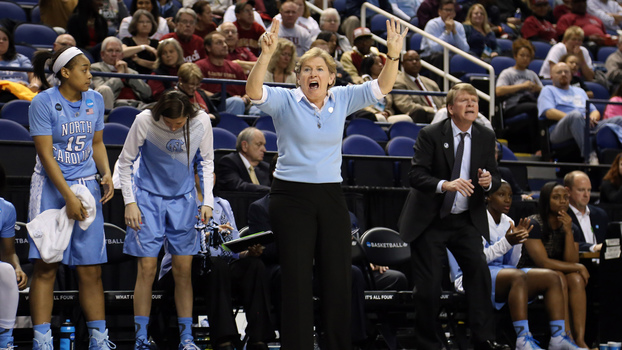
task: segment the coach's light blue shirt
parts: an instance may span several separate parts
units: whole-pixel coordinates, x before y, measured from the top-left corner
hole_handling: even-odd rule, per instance
[[[334,87],[329,90],[322,109],[319,109],[306,98],[300,88],[291,89],[263,86],[262,99],[253,101],[259,109],[272,116],[277,134],[278,160],[274,177],[286,181],[310,183],[342,183],[341,170],[341,147],[345,120],[348,115],[365,107],[375,103],[384,96],[379,87],[377,79],[360,85],[352,85],[344,87]]]

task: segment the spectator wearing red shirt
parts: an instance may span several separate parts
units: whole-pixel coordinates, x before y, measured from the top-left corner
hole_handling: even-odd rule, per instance
[[[533,12],[533,15],[526,18],[521,28],[521,35],[525,38],[531,41],[542,41],[554,44],[557,40],[557,35],[555,27],[545,18],[550,8],[548,0],[532,0],[530,7]]]
[[[257,58],[248,48],[236,46],[239,40],[237,27],[231,22],[223,22],[218,28],[219,32],[224,35],[228,48],[229,53],[226,59],[235,62],[241,66],[246,74],[248,74],[257,60]]]
[[[587,6],[587,0],[571,0],[571,12],[562,16],[558,21],[556,29],[558,37],[562,36],[568,27],[573,26],[577,26],[583,29],[585,37],[589,40],[602,45],[607,34],[603,22],[595,16],[591,15],[586,12]]]
[[[211,6],[210,6],[208,1],[200,0],[193,4],[192,8],[195,12],[197,16],[197,22],[195,28],[194,34],[202,38],[211,32],[217,30],[217,25],[213,22]]]
[[[246,76],[241,66],[233,62],[226,59],[229,52],[225,37],[222,33],[216,31],[207,35],[204,40],[204,46],[207,53],[207,57],[197,62],[196,63],[202,71],[204,77],[210,79],[232,79],[246,81]],[[241,85],[227,84],[226,93],[232,97],[227,98],[227,103],[226,112],[237,115],[244,114],[246,105],[251,102],[245,95],[245,85]],[[213,94],[217,93],[221,93],[221,84],[214,84],[202,83],[201,88]]]
[[[162,40],[170,38],[173,38],[179,42],[182,48],[185,62],[195,62],[206,57],[202,38],[194,34],[197,18],[196,12],[189,8],[181,8],[175,17],[176,32],[167,34],[162,37]]]
[[[258,40],[265,31],[263,27],[254,21],[253,7],[256,3],[252,0],[245,2],[238,2],[235,7],[235,14],[237,19],[234,23],[238,30],[238,36],[239,40],[237,46],[240,47],[247,47],[255,56],[259,56],[261,47]]]
[[[553,10],[553,15],[555,19],[555,23],[564,15],[571,12],[570,6],[571,0],[563,0],[563,3],[555,6]]]

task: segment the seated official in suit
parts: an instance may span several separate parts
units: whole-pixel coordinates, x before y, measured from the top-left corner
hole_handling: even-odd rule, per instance
[[[222,157],[216,167],[217,189],[227,191],[247,191],[251,192],[260,191],[270,191],[269,164],[263,160],[265,149],[266,140],[262,132],[258,128],[250,127],[241,131],[237,137],[236,148],[237,152]]]
[[[603,242],[609,222],[609,218],[604,210],[596,206],[588,204],[590,200],[590,195],[592,187],[589,177],[583,171],[573,171],[564,176],[564,185],[567,189],[570,195],[569,199],[570,205],[568,213],[574,223],[580,228],[580,232],[575,232],[574,239],[579,245],[579,252],[599,252]]]
[[[445,105],[445,99],[441,96],[419,95],[392,94],[394,109],[402,113],[410,115],[414,122],[419,123],[430,123],[434,117],[436,112]],[[436,82],[419,74],[421,67],[420,57],[418,52],[410,49],[402,58],[402,65],[405,73],[399,72],[393,89],[400,90],[427,91],[439,92],[440,90]]]
[[[145,102],[150,102],[151,98],[151,88],[143,79],[124,79],[116,77],[93,76],[91,87],[96,91],[102,94],[106,109],[111,109],[118,105],[120,100],[133,100]],[[110,36],[103,40],[101,47],[101,53],[102,62],[97,62],[91,65],[91,71],[97,72],[114,73],[138,74],[138,72],[128,67],[128,63],[123,60],[122,42],[118,38]]]

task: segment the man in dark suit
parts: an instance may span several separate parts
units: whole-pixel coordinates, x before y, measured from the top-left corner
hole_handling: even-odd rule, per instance
[[[445,104],[443,96],[416,95],[392,94],[393,98],[393,105],[399,112],[410,115],[414,122],[419,123],[430,123],[433,119],[437,110],[442,108]],[[402,63],[405,73],[399,72],[393,89],[400,90],[427,91],[439,92],[440,90],[436,82],[426,77],[420,75],[421,65],[419,53],[413,50],[409,50],[402,56]]]
[[[269,164],[263,160],[265,149],[266,140],[262,132],[258,128],[250,127],[241,131],[237,137],[236,148],[237,152],[222,157],[216,167],[216,173],[217,189],[227,191],[244,191],[253,192],[270,190]]]
[[[465,273],[465,289],[468,303],[469,322],[475,349],[510,349],[505,345],[495,343],[495,329],[493,309],[491,301],[491,279],[481,245],[481,236],[489,237],[488,224],[484,198],[485,192],[494,192],[501,185],[495,158],[495,136],[492,131],[474,122],[479,112],[477,91],[469,84],[456,84],[447,95],[447,108],[450,118],[422,129],[415,145],[415,153],[409,174],[411,189],[400,218],[400,236],[411,246],[414,281],[414,293],[416,316],[414,332],[418,350],[442,348],[438,333],[437,317],[439,310],[439,302],[446,249],[451,251]]]
[[[579,248],[580,252],[599,252],[606,234],[609,218],[604,210],[596,206],[589,204],[592,186],[589,177],[583,171],[573,171],[564,176],[564,185],[570,193],[570,204],[568,212],[574,224],[581,228],[581,234],[575,234],[574,240],[579,243]]]

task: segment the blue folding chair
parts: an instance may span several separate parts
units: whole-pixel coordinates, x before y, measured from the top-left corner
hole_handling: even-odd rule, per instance
[[[552,46],[549,43],[537,41],[531,41],[531,42],[535,49],[535,53],[534,58],[539,59],[545,59],[548,54],[548,53]]]
[[[348,136],[357,134],[366,136],[377,142],[384,142],[388,141],[388,137],[385,131],[379,125],[368,119],[361,119],[355,119],[350,121],[346,127],[345,133],[347,137]]]
[[[333,3],[333,7],[340,13],[344,12],[346,9],[346,0],[334,0]]]
[[[137,114],[138,114],[142,111],[137,108],[129,106],[120,106],[112,109],[108,117],[108,123],[118,123],[126,126],[130,129],[135,119]]]
[[[346,177],[349,185],[360,186],[372,186],[391,187],[395,185],[394,166],[393,161],[382,161],[381,159],[370,157],[371,158],[351,159],[344,162]],[[342,147],[343,155],[383,156],[386,155],[384,150],[377,142],[367,136],[355,134],[348,136],[343,140]]]
[[[105,123],[103,133],[103,140],[104,144],[109,145],[123,145],[126,139],[129,132],[129,128],[123,124],[115,123]]]
[[[414,140],[417,138],[419,131],[423,128],[424,124],[416,124],[411,122],[405,121],[401,121],[393,124],[389,127],[389,135],[391,139],[402,136],[404,137],[408,137]]]
[[[412,50],[418,51],[420,50],[421,42],[423,37],[421,34],[417,33],[413,33],[409,41],[409,49]]]
[[[254,124],[254,126],[258,129],[263,131],[267,131],[276,132],[272,118],[273,117],[267,116],[262,116],[258,118],[257,118]]]
[[[265,146],[267,151],[272,152],[276,152],[278,151],[277,142],[277,136],[275,132],[270,131],[266,130],[262,130],[263,133],[266,140],[266,144]]]
[[[412,157],[414,154],[414,146],[416,141],[409,137],[402,136],[398,136],[393,138],[387,143],[386,148],[388,156]]]
[[[30,60],[32,61],[32,60],[37,49],[29,45],[23,44],[16,44],[15,46],[16,52],[25,56]]]
[[[544,64],[544,60],[542,59],[533,59],[528,66],[528,69],[534,71],[538,76],[541,69],[543,64]]]
[[[511,52],[512,50],[512,46],[513,42],[511,40],[507,39],[499,38],[500,39],[496,39],[498,47],[500,48],[503,53],[503,51],[507,51]]]
[[[0,140],[13,141],[33,141],[28,131],[25,127],[14,121],[10,120],[0,119]]]
[[[25,11],[17,4],[11,1],[5,0],[0,1],[0,19],[4,19],[6,18],[11,19],[17,22],[27,22],[27,16]]]
[[[243,130],[249,126],[245,120],[238,117],[232,114],[221,112],[220,115],[221,116],[220,121],[217,126],[221,128],[225,129],[229,131],[235,135],[237,135]]]
[[[236,149],[236,139],[237,139],[236,135],[225,129],[219,127],[215,127],[212,129],[214,140],[214,149]]]
[[[608,90],[600,84],[594,82],[590,82],[586,81],[585,84],[588,89],[594,93],[594,99],[609,100],[610,96]],[[595,106],[598,110],[602,117],[606,108],[606,104],[600,103],[596,103]]]
[[[52,28],[42,24],[22,23],[15,28],[14,33],[14,39],[17,44],[25,43],[38,48],[52,48],[55,41],[58,35]]]
[[[34,7],[33,7],[30,13],[31,20],[29,21],[32,23],[38,24],[41,23],[40,10],[39,6],[38,5]]]
[[[3,119],[10,120],[14,121],[27,128],[29,127],[29,123],[28,112],[30,104],[30,101],[22,100],[12,100],[5,104],[0,111],[0,117]]]
[[[381,14],[377,14],[372,17],[370,25],[370,29],[374,34],[379,35],[385,32],[386,32],[386,22],[389,18]]]
[[[606,62],[606,61],[610,54],[614,53],[617,49],[617,47],[605,46],[601,47],[600,47],[597,53],[597,61],[602,62]]]
[[[476,76],[487,76],[488,74],[487,70],[484,67],[480,66],[466,58],[462,56],[458,55],[454,55],[450,60],[450,74],[460,76],[460,79],[464,82],[470,82],[470,78]]]
[[[491,63],[494,69],[495,73],[497,77],[503,70],[511,67],[515,65],[516,63],[514,59],[514,58],[502,56],[497,56],[492,58]]]

